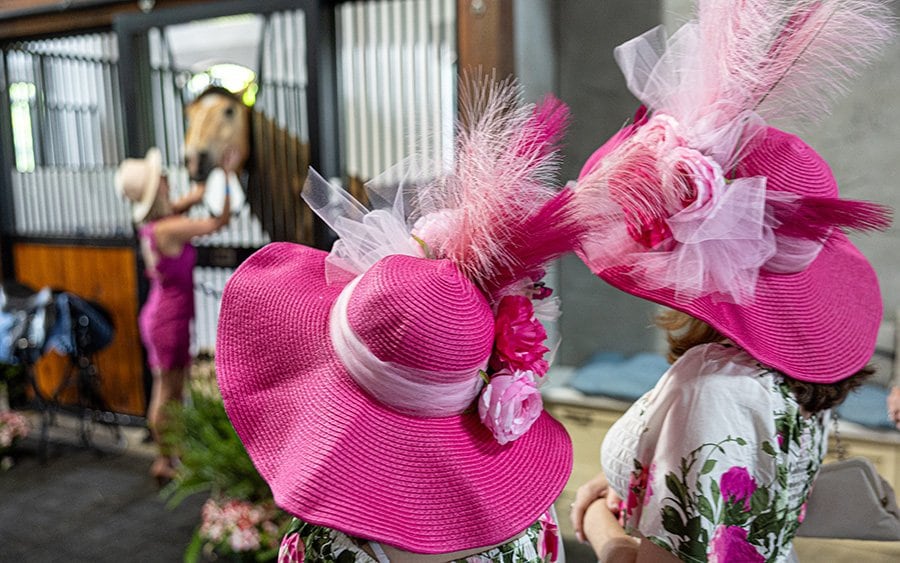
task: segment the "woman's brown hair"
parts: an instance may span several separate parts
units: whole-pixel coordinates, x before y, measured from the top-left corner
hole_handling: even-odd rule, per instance
[[[700,320],[676,310],[667,310],[657,315],[656,325],[667,331],[669,347],[667,358],[669,362],[673,362],[683,355],[687,350],[695,346],[708,343],[726,342],[728,339],[711,326]],[[842,403],[850,392],[863,384],[875,371],[871,366],[867,366],[854,374],[840,381],[830,384],[818,384],[797,380],[783,373],[785,382],[792,392],[799,405],[809,413],[814,413],[837,406]]]

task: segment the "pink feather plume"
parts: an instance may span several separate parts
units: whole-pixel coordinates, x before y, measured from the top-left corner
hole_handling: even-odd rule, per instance
[[[851,82],[894,38],[894,18],[888,3],[883,0],[699,0],[698,9],[704,65],[707,73],[706,88],[707,97],[732,104],[736,110],[747,109],[754,110],[767,120],[800,119],[815,121],[827,114],[835,98],[844,94]]]
[[[522,224],[507,240],[507,252],[515,259],[513,263],[496,269],[485,280],[485,289],[489,295],[496,295],[506,287],[527,276],[538,277],[544,266],[550,261],[576,249],[588,231],[589,226],[587,222],[580,220],[576,213],[575,193],[569,189],[564,189],[546,203],[534,214],[526,219]]]
[[[414,216],[427,218],[430,212],[444,213],[455,228],[431,231],[431,239],[425,241],[437,256],[453,261],[467,277],[487,292],[493,292],[528,275],[540,264],[565,251],[574,249],[577,242],[571,235],[576,226],[565,223],[569,198],[554,199],[557,193],[556,175],[559,161],[557,145],[562,136],[568,117],[568,108],[556,98],[548,97],[540,105],[526,104],[521,101],[518,87],[510,81],[499,83],[489,80],[471,80],[460,89],[460,124],[457,131],[453,171],[420,191]],[[567,224],[562,229],[550,220]]]
[[[793,201],[770,200],[768,204],[776,220],[781,223],[776,231],[780,235],[813,240],[823,240],[834,227],[847,231],[866,231],[887,229],[892,223],[892,211],[889,207],[871,202],[847,199],[806,196]]]

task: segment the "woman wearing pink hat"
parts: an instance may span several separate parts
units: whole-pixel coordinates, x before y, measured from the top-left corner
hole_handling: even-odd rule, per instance
[[[230,209],[227,203],[221,216],[194,220],[184,214],[203,199],[204,186],[200,183],[190,193],[175,201],[169,200],[169,182],[163,170],[159,148],[151,148],[143,159],[127,159],[120,165],[115,178],[116,190],[132,202],[133,220],[139,225],[138,234],[146,273],[150,281],[150,291],[139,317],[139,329],[153,377],[148,416],[149,425],[160,451],[149,472],[160,484],[174,477],[173,456],[159,439],[166,425],[165,408],[171,401],[181,401],[184,381],[190,365],[190,324],[194,317],[193,270],[196,259],[196,251],[190,242],[192,238],[216,232],[230,221]],[[223,167],[234,168],[239,157],[229,152],[224,158]],[[226,189],[226,202],[229,196]]]
[[[839,199],[837,183],[826,162],[799,138],[766,125],[763,120],[820,116],[831,98],[892,36],[890,11],[879,1],[786,2],[754,0],[737,3],[700,0],[697,17],[668,38],[658,28],[615,49],[631,90],[645,105],[634,122],[597,151],[584,168],[575,190],[594,231],[582,249],[582,258],[597,275],[619,289],[673,309],[659,320],[669,334],[671,367],[654,389],[639,399],[607,433],[600,454],[604,473],[580,488],[571,516],[576,531],[588,540],[602,561],[795,561],[791,542],[805,515],[806,499],[826,451],[830,410],[867,376],[883,308],[877,280],[872,267],[843,233],[845,229],[885,228],[890,212],[874,204]]]
[[[223,297],[217,341],[216,370],[227,413],[260,474],[269,483],[277,504],[297,518],[282,544],[280,561],[421,562],[458,560],[535,562],[561,561],[561,544],[551,506],[569,477],[572,461],[571,443],[563,427],[543,410],[538,386],[547,372],[545,333],[538,319],[554,317],[555,301],[540,281],[545,263],[576,246],[583,228],[574,218],[572,192],[551,189],[557,159],[555,145],[561,134],[567,110],[552,99],[536,108],[521,103],[512,87],[474,84],[460,101],[462,118],[454,148],[454,162],[392,170],[368,185],[373,212],[311,171],[303,198],[341,236],[330,253],[294,244],[271,244],[247,260],[228,282]]]

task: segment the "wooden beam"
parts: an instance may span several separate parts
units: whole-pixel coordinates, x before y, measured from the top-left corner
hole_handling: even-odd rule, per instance
[[[514,73],[513,16],[513,0],[457,0],[458,38],[458,46],[459,68],[461,72],[481,72],[488,74],[495,70],[498,78],[502,79]]]
[[[37,2],[25,0],[0,0],[0,41],[23,39],[59,34],[71,34],[99,29],[110,28],[115,17],[121,14],[139,12],[138,2],[111,2],[105,5],[72,3],[68,8],[53,9],[52,5],[62,4],[57,0],[41,0]],[[215,0],[156,0],[154,10],[195,4],[212,3]],[[17,11],[22,11],[23,6],[28,8],[19,16],[15,15]],[[3,12],[12,12],[9,18],[3,17]],[[48,10],[42,11],[38,8],[45,4]]]

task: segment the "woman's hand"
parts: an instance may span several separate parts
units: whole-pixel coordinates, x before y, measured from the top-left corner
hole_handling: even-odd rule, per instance
[[[622,527],[618,522],[616,511],[612,510],[607,503],[600,499],[596,499],[587,507],[583,518],[584,532],[595,553],[600,561],[614,563],[631,563],[637,560],[640,545],[637,540],[627,535]]]
[[[609,489],[608,481],[603,473],[600,473],[577,490],[575,500],[571,506],[570,517],[573,528],[579,541],[586,542],[584,531],[584,519],[587,509],[597,500],[603,498],[609,499],[612,493],[615,502],[619,497]]]

